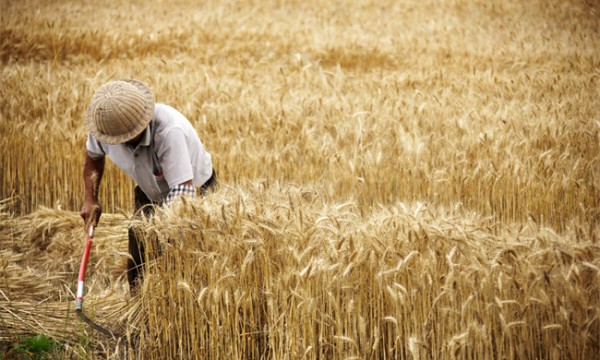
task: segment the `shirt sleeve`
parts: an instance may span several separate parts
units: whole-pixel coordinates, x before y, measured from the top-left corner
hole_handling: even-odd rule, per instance
[[[166,134],[159,149],[157,149],[157,154],[160,165],[166,181],[171,189],[185,182],[193,179],[193,169],[185,134],[182,129],[174,128]]]
[[[102,144],[90,133],[88,136],[86,143],[86,149],[88,156],[94,160],[98,160],[106,156],[106,154],[103,148],[102,149]]]
[[[182,197],[187,197],[191,198],[195,197],[196,193],[195,189],[193,185],[187,185],[181,184],[172,188],[169,193],[166,199],[165,203],[167,206],[171,206],[175,203]]]

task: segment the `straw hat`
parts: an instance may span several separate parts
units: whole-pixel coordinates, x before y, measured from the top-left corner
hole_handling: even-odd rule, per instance
[[[153,118],[155,101],[153,93],[147,85],[139,81],[127,79],[109,82],[101,86],[94,94],[86,112],[86,123],[88,129],[96,139],[103,143],[114,144],[124,143],[134,138],[142,132]]]

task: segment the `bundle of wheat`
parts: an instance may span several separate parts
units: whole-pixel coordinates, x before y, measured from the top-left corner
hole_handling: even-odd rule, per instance
[[[76,275],[83,247],[83,222],[77,213],[45,208],[30,214],[16,217],[9,212],[10,205],[8,199],[0,212],[1,223],[0,232],[0,281],[3,285],[0,289],[0,323],[3,330],[0,335],[0,340],[8,341],[27,334],[43,334],[65,342],[65,346],[74,354],[84,354],[96,348],[104,354],[118,354],[123,341],[115,345],[100,337],[92,348],[74,346],[84,339],[96,335],[79,320],[75,313],[73,304]],[[108,214],[103,218],[104,227],[95,250],[93,275],[88,283],[87,311],[100,323],[107,323],[119,330],[120,317],[127,305],[124,288],[118,285],[124,269],[122,258],[127,256],[118,249],[126,245],[123,240],[128,222],[124,216]]]

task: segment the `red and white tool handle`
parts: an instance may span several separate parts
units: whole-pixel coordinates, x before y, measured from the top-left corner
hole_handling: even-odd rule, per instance
[[[90,225],[88,234],[87,235],[83,254],[79,271],[77,288],[76,299],[76,310],[82,310],[83,298],[84,291],[85,285],[85,273],[90,254],[93,236],[94,234],[94,229],[93,225]]]

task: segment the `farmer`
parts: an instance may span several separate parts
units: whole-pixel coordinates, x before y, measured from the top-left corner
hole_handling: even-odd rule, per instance
[[[93,96],[86,112],[86,123],[89,133],[86,144],[86,153],[83,173],[85,188],[84,199],[81,214],[87,228],[89,224],[97,226],[101,213],[98,192],[104,169],[106,156],[135,181],[135,217],[152,215],[154,210],[153,206],[163,204],[170,206],[182,196],[193,196],[204,193],[216,185],[216,178],[210,154],[206,151],[194,128],[186,118],[175,109],[167,105],[156,103],[151,89],[145,84],[136,80],[120,80],[110,82],[100,87]],[[144,262],[144,246],[137,238],[134,230],[131,226],[128,231],[130,256],[127,266],[127,272],[130,289],[134,290]]]

